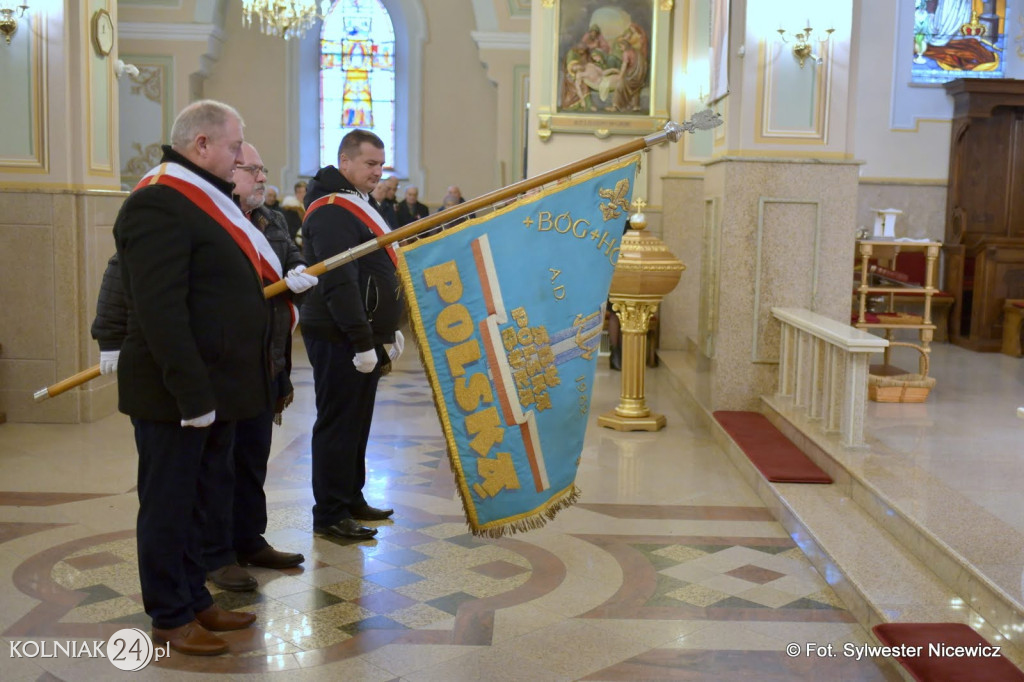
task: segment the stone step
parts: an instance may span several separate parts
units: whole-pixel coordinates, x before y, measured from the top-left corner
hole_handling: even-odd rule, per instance
[[[769,483],[705,408],[693,396],[699,380],[692,360],[687,353],[662,351],[658,354],[671,378],[678,407],[704,423],[742,475],[865,629],[887,622],[961,622],[969,625],[992,644],[1003,646],[1003,654],[1018,667],[1024,667],[1019,614],[989,589],[982,590],[962,561],[895,510],[815,442],[813,437],[782,415],[785,409],[767,398],[761,411],[792,441],[835,480],[834,485]]]

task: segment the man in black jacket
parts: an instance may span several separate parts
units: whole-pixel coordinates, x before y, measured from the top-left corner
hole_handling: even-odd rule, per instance
[[[129,317],[118,361],[119,409],[132,418],[139,457],[137,538],[143,605],[153,621],[153,638],[185,654],[217,654],[227,652],[228,643],[210,632],[246,628],[255,620],[255,615],[221,610],[205,587],[206,573],[200,558],[204,521],[229,515],[233,475],[230,459],[235,420],[255,417],[271,405],[267,339],[268,318],[260,272],[260,252],[264,250],[240,224],[246,220],[230,199],[234,167],[242,161],[243,123],[237,111],[222,103],[203,99],[188,106],[176,118],[161,164],[147,174],[125,202],[115,222],[114,232]]]
[[[411,186],[406,188],[404,200],[396,205],[396,215],[399,228],[420,219],[427,217],[429,213],[428,207],[418,201],[418,187]]]
[[[303,554],[277,551],[263,538],[267,525],[267,512],[264,488],[270,454],[273,423],[293,397],[293,389],[290,381],[292,332],[298,313],[291,301],[292,296],[317,284],[317,278],[305,273],[305,261],[291,238],[283,214],[263,207],[266,185],[266,169],[256,148],[247,142],[242,145],[243,164],[235,167],[233,175],[239,206],[247,219],[265,236],[285,275],[290,291],[266,301],[270,314],[271,397],[274,403],[257,416],[237,421],[233,449],[235,483],[230,524],[207,524],[203,545],[203,559],[211,581],[220,588],[235,591],[245,591],[257,588],[257,581],[240,566],[248,565],[279,569],[296,566],[304,561]],[[273,283],[265,277],[263,285]]]
[[[377,531],[358,524],[359,520],[386,520],[394,510],[378,509],[368,505],[362,491],[365,481],[365,457],[381,364],[396,360],[405,342],[397,328],[404,308],[392,249],[380,249],[321,275],[319,285],[306,296],[301,309],[302,335],[314,373],[317,414],[312,436],[313,523],[315,532],[341,538],[370,539]],[[384,144],[374,133],[356,129],[345,136],[339,148],[339,165],[321,168],[307,188],[307,212],[302,229],[304,254],[308,262],[319,262],[389,231],[369,194],[380,180],[384,159]]]
[[[256,417],[236,422],[233,451],[235,478],[231,522],[207,523],[204,530],[203,559],[211,581],[223,590],[246,591],[257,588],[257,581],[237,563],[279,569],[296,566],[305,560],[302,554],[274,550],[263,537],[267,523],[266,498],[263,488],[270,454],[272,425],[292,398],[293,390],[290,382],[291,334],[298,310],[290,302],[292,295],[316,284],[317,278],[304,273],[305,264],[280,215],[262,206],[266,172],[257,150],[246,142],[241,150],[245,164],[235,168],[232,176],[235,181],[234,193],[244,214],[265,237],[280,262],[291,292],[267,300],[271,316],[270,356],[272,364],[274,406]],[[101,349],[101,374],[116,372],[120,348],[126,335],[129,314],[122,286],[119,261],[116,252],[109,260],[102,279],[96,315],[90,331]]]

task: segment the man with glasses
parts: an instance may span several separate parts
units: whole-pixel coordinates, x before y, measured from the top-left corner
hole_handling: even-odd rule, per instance
[[[316,533],[345,539],[368,540],[378,532],[357,522],[390,518],[393,510],[370,507],[362,491],[366,479],[365,458],[378,382],[383,370],[401,354],[404,342],[398,327],[404,307],[398,280],[394,250],[390,247],[373,252],[321,275],[321,283],[305,297],[301,312],[303,339],[313,370],[317,415],[312,434],[313,527]],[[307,212],[302,229],[304,253],[308,262],[319,262],[391,231],[369,194],[379,182],[384,163],[384,144],[374,133],[357,129],[345,135],[339,149],[337,166],[322,167],[307,188]]]
[[[235,167],[233,174],[235,196],[244,215],[267,240],[285,275],[290,292],[269,299],[266,304],[270,313],[270,349],[272,406],[254,417],[237,421],[233,449],[235,476],[233,503],[226,518],[209,519],[204,532],[203,559],[210,581],[222,589],[233,591],[247,591],[257,588],[257,580],[242,567],[247,565],[277,569],[295,567],[304,561],[303,554],[277,551],[263,538],[267,525],[266,497],[264,490],[274,422],[280,423],[282,410],[291,402],[294,392],[290,381],[292,333],[299,313],[291,300],[293,294],[304,291],[317,284],[317,278],[305,273],[305,261],[289,234],[282,214],[264,207],[267,171],[257,150],[250,143],[243,143],[241,152],[243,164]],[[264,286],[273,282],[264,272]]]

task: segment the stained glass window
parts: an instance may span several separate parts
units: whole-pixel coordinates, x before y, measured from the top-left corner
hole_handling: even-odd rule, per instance
[[[1006,47],[1006,0],[986,1],[976,0],[915,0],[912,78],[913,83],[942,83],[961,78],[1004,78]],[[902,48],[909,51],[911,45],[905,44]]]
[[[320,90],[320,158],[322,166],[336,164],[338,147],[344,135],[356,128],[372,130],[385,144],[386,168],[392,168],[395,160],[395,34],[390,16],[380,0],[338,0],[324,19],[321,36]]]

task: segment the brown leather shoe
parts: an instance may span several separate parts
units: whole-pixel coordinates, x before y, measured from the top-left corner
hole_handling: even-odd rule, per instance
[[[197,622],[205,629],[211,631],[227,631],[244,629],[250,626],[256,619],[256,615],[251,613],[230,611],[224,609],[215,603],[206,609],[195,614]]]
[[[274,569],[281,569],[294,567],[304,562],[304,556],[300,553],[292,553],[279,551],[268,545],[254,553],[246,555],[239,555],[239,564],[243,566],[249,565]]]
[[[186,655],[204,655],[209,656],[222,654],[228,652],[228,643],[219,637],[206,630],[196,619],[188,623],[173,629],[166,629],[152,628],[153,641],[159,644],[168,643],[173,650]]]
[[[229,591],[241,592],[254,590],[258,587],[258,582],[249,572],[242,568],[237,564],[229,564],[208,573],[206,577],[218,587],[224,590]]]

